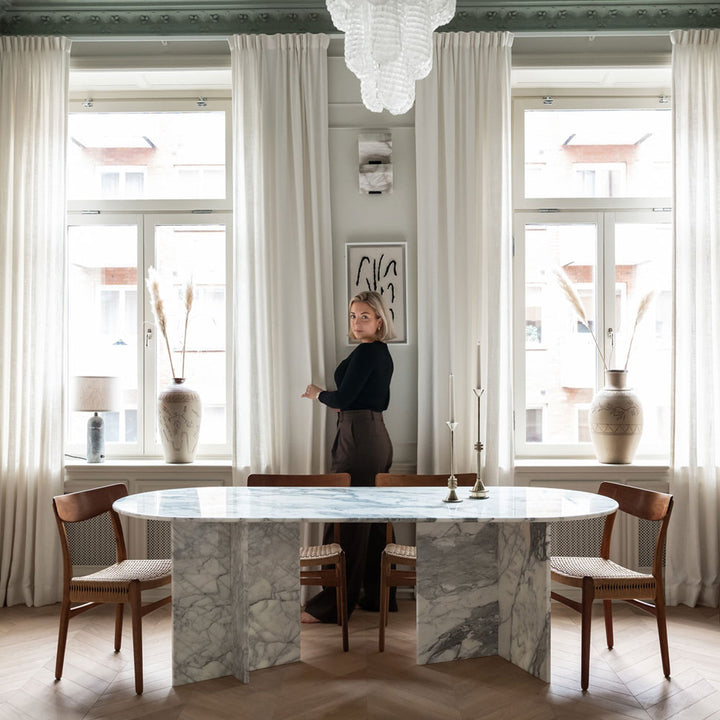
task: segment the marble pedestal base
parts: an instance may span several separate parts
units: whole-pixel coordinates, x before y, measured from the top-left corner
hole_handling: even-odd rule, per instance
[[[417,663],[421,664],[484,656],[499,655],[545,682],[550,680],[550,591],[549,545],[547,523],[417,523]]]
[[[178,685],[229,675],[248,683],[249,671],[300,660],[299,523],[221,523],[174,520],[172,524],[173,554],[173,685]],[[417,663],[422,664],[497,654],[544,681],[549,681],[550,599],[547,525],[543,523],[423,523],[417,523]]]
[[[219,523],[176,520],[172,522],[173,566],[172,604],[173,624],[173,686],[230,675],[248,683],[251,670],[297,661],[300,657],[300,594],[299,567],[300,527],[298,523]]]

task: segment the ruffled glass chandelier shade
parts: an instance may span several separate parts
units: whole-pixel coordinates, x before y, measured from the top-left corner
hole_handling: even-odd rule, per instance
[[[360,80],[363,104],[372,111],[377,112],[387,109],[393,114],[403,114],[411,108],[415,99],[415,81],[428,75],[432,66],[432,33],[436,28],[449,22],[455,13],[455,0],[326,0],[335,27],[345,33],[345,58],[347,66]]]

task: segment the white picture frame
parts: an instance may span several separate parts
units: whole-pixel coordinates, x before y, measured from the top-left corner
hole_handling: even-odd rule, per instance
[[[368,290],[379,292],[385,300],[393,320],[397,337],[390,342],[397,344],[407,344],[407,287],[406,264],[406,242],[389,242],[385,243],[346,243],[347,289],[348,301],[359,292]]]

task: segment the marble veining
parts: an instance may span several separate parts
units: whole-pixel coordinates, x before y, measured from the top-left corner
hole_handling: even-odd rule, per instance
[[[232,526],[216,523],[199,524],[191,521],[176,521],[172,527],[173,559],[172,606],[173,622],[173,681],[176,685],[229,675],[234,675],[247,682],[247,675],[235,666],[235,609],[243,606],[233,601],[233,564],[231,537]]]
[[[546,682],[550,675],[550,587],[548,522],[601,516],[613,512],[618,505],[609,498],[577,491],[518,487],[490,487],[490,499],[450,504],[442,503],[446,487],[432,488],[198,488],[159,491],[124,497],[113,505],[118,512],[132,516],[171,521],[173,550],[173,684],[178,685],[232,674],[247,683],[252,670],[300,660],[300,596],[299,569],[300,523],[304,521],[417,521],[417,663],[430,663],[497,654]]]
[[[299,560],[300,534],[300,524],[269,523],[265,524],[248,524],[248,543],[249,549],[245,569],[248,615],[247,636],[244,640],[247,644],[249,652],[249,668],[253,670],[300,660],[300,628],[299,624],[300,602]]]
[[[498,568],[496,560],[497,524],[455,523],[450,525],[431,523],[418,523],[416,530],[417,556],[417,584],[416,588],[418,624],[417,661],[421,664],[498,654]]]
[[[498,633],[498,655],[549,683],[550,673],[549,661],[550,653],[550,589],[549,536],[547,525],[543,523],[499,524],[498,550],[497,559],[499,581],[498,586],[500,615]]]

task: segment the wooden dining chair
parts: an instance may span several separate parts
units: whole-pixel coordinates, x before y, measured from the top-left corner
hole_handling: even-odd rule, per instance
[[[111,508],[114,501],[128,495],[127,487],[121,483],[54,497],[52,503],[61,542],[63,561],[63,591],[55,673],[56,680],[61,680],[70,619],[90,609],[109,603],[116,605],[114,650],[118,652],[121,647],[123,615],[124,606],[129,604],[131,612],[135,684],[136,694],[142,694],[143,687],[142,617],[171,601],[171,595],[151,603],[142,605],[142,591],[171,584],[172,561],[168,559],[128,559],[122,528],[118,514]],[[74,523],[80,523],[107,513],[110,517],[115,541],[116,563],[86,576],[73,576],[73,566],[67,526]],[[83,603],[73,607],[76,602]]]
[[[414,587],[417,581],[416,572],[417,557],[416,546],[396,544],[393,540],[393,525],[389,521],[386,526],[386,545],[381,557],[379,634],[378,647],[380,652],[384,652],[385,640],[385,629],[388,623],[389,615],[390,588],[399,586]],[[380,473],[376,475],[376,487],[437,487],[441,489],[447,486],[448,474],[425,475]],[[456,474],[458,486],[474,486],[476,479],[476,473]]]
[[[592,606],[595,599],[603,600],[607,644],[609,649],[613,648],[612,600],[623,600],[655,616],[657,623],[664,676],[670,678],[670,669],[663,580],[663,562],[668,525],[674,501],[671,495],[641,488],[603,481],[597,493],[616,500],[621,511],[637,518],[658,523],[653,563],[651,573],[640,573],[622,566],[609,559],[611,538],[617,512],[606,517],[603,532],[599,557],[551,557],[551,581],[582,589],[581,602],[552,591],[550,596],[581,614],[581,689],[587,690],[589,682],[589,670]]]
[[[337,622],[342,628],[342,636],[343,650],[347,652],[349,648],[347,594],[347,579],[345,554],[340,544],[340,523],[334,523],[334,542],[328,544],[304,546],[299,549],[300,563],[300,585],[336,587]],[[351,477],[348,473],[321,474],[296,475],[290,474],[251,474],[248,478],[247,485],[261,487],[350,487]]]

